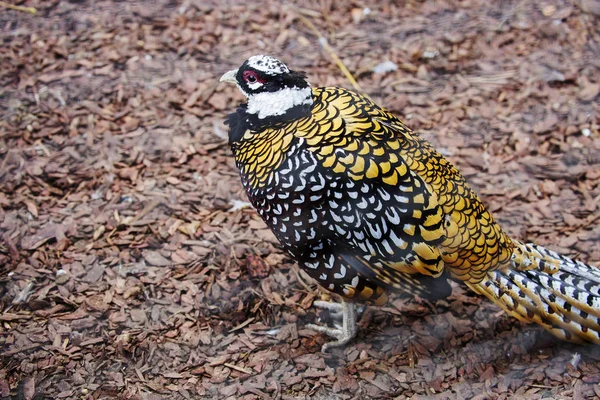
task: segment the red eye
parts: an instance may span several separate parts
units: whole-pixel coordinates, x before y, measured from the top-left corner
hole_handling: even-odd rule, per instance
[[[263,84],[264,80],[260,79],[254,71],[244,71],[243,73],[243,77],[246,82],[251,83],[259,82]]]

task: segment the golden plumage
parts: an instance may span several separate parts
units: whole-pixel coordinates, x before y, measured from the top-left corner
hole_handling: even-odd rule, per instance
[[[379,304],[385,301],[385,288],[390,287],[428,292],[435,297],[447,290],[436,283],[446,274],[486,296],[518,319],[536,322],[564,340],[600,342],[600,270],[568,259],[535,245],[525,245],[509,239],[456,168],[427,142],[415,134],[400,120],[365,97],[341,88],[312,89],[312,101],[304,101],[291,115],[274,113],[271,120],[254,119],[242,109],[232,116],[232,149],[250,200],[285,248],[313,278],[325,287],[346,297],[372,301]],[[240,123],[239,116],[247,117],[247,123]],[[268,85],[270,77],[267,72],[263,79]],[[243,67],[261,73],[245,63]],[[244,90],[243,81],[237,84]]]
[[[242,173],[247,175],[251,187],[258,189],[265,186],[281,164],[294,139],[304,139],[308,149],[315,155],[323,167],[331,169],[334,173],[346,175],[354,181],[368,180],[377,181],[386,186],[399,187],[419,207],[412,210],[412,217],[419,222],[403,229],[404,234],[414,237],[417,230],[423,242],[414,242],[413,249],[419,256],[438,261],[432,270],[417,261],[410,265],[389,262],[388,267],[407,273],[438,274],[445,264],[456,279],[475,283],[482,280],[486,271],[508,261],[514,246],[456,169],[428,143],[415,135],[397,118],[377,106],[367,98],[341,88],[319,88],[313,90],[314,106],[311,115],[257,132],[248,131],[235,151]],[[436,242],[443,238],[441,244],[431,247],[426,244]]]

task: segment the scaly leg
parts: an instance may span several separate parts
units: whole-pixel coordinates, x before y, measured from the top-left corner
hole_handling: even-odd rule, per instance
[[[338,340],[326,343],[322,347],[322,352],[326,353],[327,349],[342,346],[349,342],[356,334],[357,330],[357,324],[356,311],[354,303],[343,300],[341,304],[321,301],[315,301],[313,305],[320,308],[325,308],[338,313],[341,311],[342,319],[342,327],[331,328],[312,324],[308,324],[306,327],[334,338]]]

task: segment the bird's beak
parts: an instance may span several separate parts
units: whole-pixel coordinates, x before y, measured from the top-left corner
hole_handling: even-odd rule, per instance
[[[238,71],[237,69],[226,72],[219,80],[221,82],[227,82],[236,83],[236,76]]]

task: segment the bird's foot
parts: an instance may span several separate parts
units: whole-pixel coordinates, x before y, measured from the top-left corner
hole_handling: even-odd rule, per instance
[[[324,309],[328,310],[332,318],[338,320],[343,320],[343,307],[342,303],[330,301],[315,300],[312,305],[317,308]]]
[[[306,327],[336,339],[335,341],[326,343],[322,346],[322,352],[326,353],[328,349],[342,346],[349,342],[356,334],[357,330],[356,311],[354,304],[349,302],[343,301],[341,304],[337,303],[321,301],[316,301],[312,304],[316,307],[327,309],[333,312],[331,316],[335,317],[341,315],[342,319],[342,326],[336,325],[335,328],[321,326],[313,324],[308,324]]]

